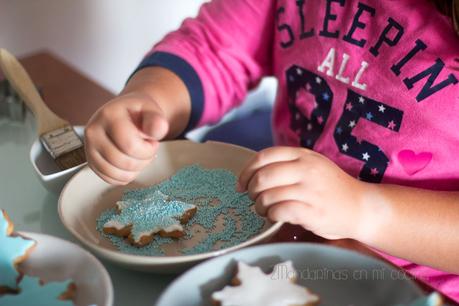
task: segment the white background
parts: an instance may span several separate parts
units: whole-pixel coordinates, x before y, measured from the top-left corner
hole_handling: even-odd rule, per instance
[[[194,16],[204,0],[0,0],[0,46],[19,56],[39,50],[46,49],[50,50],[108,89],[116,93],[121,89],[127,78],[146,52],[169,31],[176,29],[186,16]]]
[[[110,91],[117,93],[121,90],[129,76],[144,56],[147,51],[167,33],[178,28],[185,18],[195,16],[204,0],[0,0],[0,47],[7,49],[18,57],[42,50],[49,50]],[[224,121],[251,113],[255,109],[270,107],[274,100],[277,84],[273,78],[267,78],[258,89],[248,97],[248,103],[227,115]],[[188,136],[198,140],[207,129],[203,127]]]

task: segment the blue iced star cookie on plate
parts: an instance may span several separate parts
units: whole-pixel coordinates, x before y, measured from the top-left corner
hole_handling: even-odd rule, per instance
[[[0,294],[17,290],[17,283],[21,274],[16,267],[27,258],[35,245],[35,241],[23,237],[13,233],[14,228],[13,224],[4,210],[0,209],[0,285]]]
[[[127,237],[131,244],[140,247],[144,246],[151,242],[155,233],[165,237],[178,238],[184,236],[184,230],[182,224],[187,223],[189,219],[193,217],[196,211],[196,206],[177,200],[172,200],[158,190],[153,193],[145,195],[141,197],[117,202],[116,206],[119,213],[113,216],[104,224],[103,229],[104,233],[116,235],[122,237]]]
[[[73,284],[70,280],[62,282],[50,282],[45,284],[41,284],[38,278],[28,276],[24,276],[19,284],[20,292],[17,294],[11,294],[0,296],[0,305],[5,306],[19,306],[17,305],[26,306],[72,306],[74,305],[71,299],[73,296],[75,288]]]

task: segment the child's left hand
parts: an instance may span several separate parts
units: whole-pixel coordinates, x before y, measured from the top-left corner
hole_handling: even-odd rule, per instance
[[[248,191],[250,198],[256,201],[256,209],[259,214],[268,216],[271,220],[291,223],[300,225],[318,235],[332,239],[356,237],[359,226],[361,212],[360,203],[365,183],[350,176],[324,156],[308,149],[291,147],[274,147],[262,151],[247,165],[240,175],[237,190],[242,191]]]

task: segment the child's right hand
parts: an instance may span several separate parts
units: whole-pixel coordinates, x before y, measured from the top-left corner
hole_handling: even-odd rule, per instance
[[[88,164],[92,170],[108,183],[118,185],[124,185],[135,179],[139,172],[153,160],[160,140],[166,137],[169,129],[169,125],[159,105],[149,96],[145,94],[133,92],[116,98],[106,104],[95,113],[88,123],[85,130],[85,147]]]

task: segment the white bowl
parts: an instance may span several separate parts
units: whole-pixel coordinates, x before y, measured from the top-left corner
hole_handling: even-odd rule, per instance
[[[379,260],[351,251],[340,248],[318,244],[306,243],[278,243],[247,248],[202,263],[191,269],[171,283],[158,300],[155,306],[211,306],[211,296],[213,292],[218,291],[230,284],[236,270],[236,261],[242,261],[253,266],[258,266],[266,273],[270,273],[275,264],[291,260],[298,274],[297,282],[320,296],[320,306],[351,305],[357,306],[404,305],[422,296],[422,291],[410,278],[401,271]]]
[[[104,210],[114,207],[116,201],[120,199],[124,190],[153,185],[171,176],[178,170],[187,165],[198,164],[206,168],[225,168],[238,175],[249,159],[253,157],[256,152],[237,146],[216,142],[196,143],[189,141],[172,141],[161,143],[158,149],[157,158],[145,169],[141,173],[133,183],[123,187],[111,186],[103,181],[88,167],[84,168],[70,180],[64,188],[59,200],[59,213],[61,220],[68,230],[79,240],[100,256],[121,265],[138,270],[165,273],[173,273],[181,271],[200,261],[254,244],[268,239],[280,229],[281,223],[272,224],[267,220],[264,228],[255,236],[249,240],[237,245],[225,249],[192,255],[158,256],[141,256],[123,253],[119,251],[105,238],[96,230],[96,220]]]
[[[64,170],[60,170],[53,159],[45,149],[38,138],[33,143],[30,150],[30,160],[37,176],[44,187],[52,193],[59,194],[67,181],[76,173],[88,163],[83,163],[77,166]],[[77,134],[83,139],[84,135],[84,126],[75,126],[74,128]]]
[[[109,274],[101,263],[91,254],[80,247],[67,241],[47,235],[35,233],[23,232],[24,236],[34,239],[37,243],[36,247],[33,251],[28,259],[21,265],[21,269],[27,275],[38,277],[46,282],[55,281],[73,280],[77,287],[75,303],[76,306],[86,306],[90,305],[105,306],[112,306],[114,297],[113,286]]]

